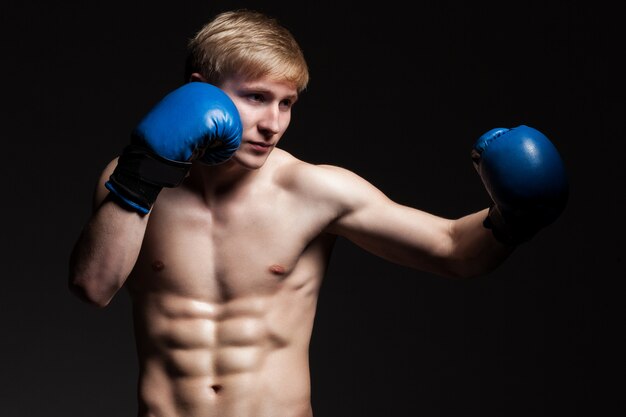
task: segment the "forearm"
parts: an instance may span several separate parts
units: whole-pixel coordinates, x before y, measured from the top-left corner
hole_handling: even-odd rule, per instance
[[[141,247],[149,215],[143,216],[123,208],[119,204],[106,199],[101,206],[97,209],[77,240],[70,258],[69,279],[69,286],[76,295],[86,301],[102,307],[106,306],[124,283],[134,266]]]
[[[452,221],[450,225],[451,247],[451,253],[448,258],[450,263],[449,267],[454,276],[465,277],[474,277],[483,275],[495,269],[513,252],[515,246],[505,246],[496,240],[491,230],[484,227],[483,223],[488,213],[488,208]]]

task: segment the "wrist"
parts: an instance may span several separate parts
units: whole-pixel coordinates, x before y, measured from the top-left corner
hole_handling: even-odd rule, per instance
[[[530,216],[526,216],[509,213],[505,213],[496,205],[492,203],[487,216],[483,222],[484,227],[491,230],[495,238],[501,243],[507,246],[516,246],[529,240],[536,234],[539,229]]]
[[[148,214],[163,187],[176,187],[183,181],[191,166],[190,162],[173,161],[162,157],[140,146],[134,145],[128,145],[120,156],[116,168],[104,186],[116,197],[117,201],[141,214]]]

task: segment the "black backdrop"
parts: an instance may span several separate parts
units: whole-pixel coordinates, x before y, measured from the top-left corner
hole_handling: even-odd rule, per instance
[[[137,369],[128,296],[122,291],[108,308],[99,310],[75,300],[66,289],[67,261],[72,246],[89,213],[92,188],[101,168],[126,145],[129,131],[148,108],[182,81],[186,40],[216,12],[238,7],[256,8],[274,15],[297,36],[310,64],[312,79],[296,108],[281,147],[310,162],[337,164],[356,171],[397,201],[451,218],[488,206],[488,198],[471,166],[468,150],[476,137],[493,127],[527,124],[545,132],[560,150],[571,177],[571,199],[562,217],[488,276],[468,281],[445,279],[387,263],[339,240],[321,294],[311,348],[313,403],[316,416],[590,416],[618,407],[623,411],[622,303],[618,285],[624,278],[624,240],[624,96],[617,83],[622,73],[616,66],[621,47],[615,10],[604,10],[600,2],[420,2],[416,4],[394,1],[370,5],[331,2],[155,1],[50,2],[24,0],[2,5],[2,164],[2,295],[0,309],[0,416],[134,416]]]

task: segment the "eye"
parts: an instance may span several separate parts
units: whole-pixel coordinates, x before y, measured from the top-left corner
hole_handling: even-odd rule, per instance
[[[294,103],[293,101],[289,99],[286,99],[279,102],[280,107],[286,110],[290,109],[293,105]]]
[[[249,100],[256,102],[262,103],[265,101],[265,97],[261,94],[257,93],[252,93],[248,95]]]

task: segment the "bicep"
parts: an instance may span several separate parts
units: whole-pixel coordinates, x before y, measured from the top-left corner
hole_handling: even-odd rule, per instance
[[[420,269],[433,270],[439,269],[435,264],[444,259],[450,253],[452,242],[450,235],[451,220],[394,202],[372,184],[355,175],[345,174],[343,187],[345,191],[341,193],[342,209],[340,214],[330,226],[329,231],[350,240],[369,252],[393,262]]]

